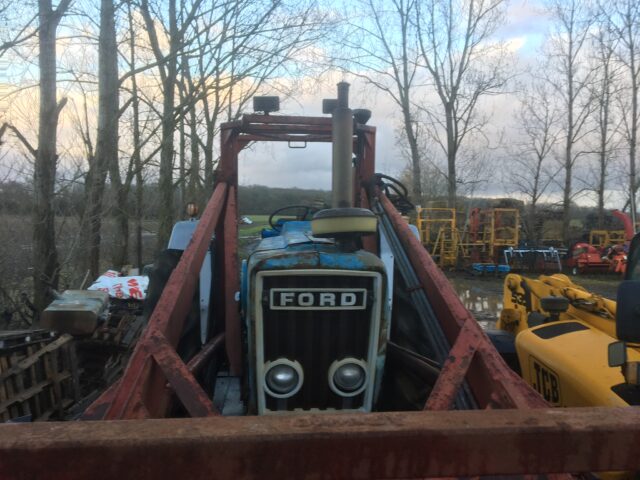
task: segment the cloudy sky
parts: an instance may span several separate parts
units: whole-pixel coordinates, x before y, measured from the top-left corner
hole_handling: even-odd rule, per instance
[[[331,179],[330,171],[331,159],[330,145],[320,144],[309,144],[306,149],[289,149],[285,144],[262,144],[242,153],[240,168],[240,180],[242,184],[265,184],[271,186],[330,189]],[[399,110],[388,97],[357,79],[337,74],[312,94],[297,95],[295,100],[282,101],[281,114],[321,115],[321,99],[335,97],[335,82],[345,79],[351,83],[351,105],[355,108],[370,108],[373,113],[369,124],[377,126],[377,170],[397,177],[406,165],[406,160],[399,156],[395,134],[400,124]],[[509,4],[506,23],[496,34],[496,39],[508,42],[519,68],[523,69],[535,60],[544,38],[549,23],[538,2],[515,0]],[[514,98],[508,94],[491,98],[482,108],[491,115],[491,129],[493,133],[500,132],[509,127],[514,113]],[[484,194],[497,195],[507,193],[500,179],[483,186]],[[496,168],[505,159],[497,157],[491,161]]]
[[[508,178],[509,156],[514,154],[518,131],[514,116],[520,106],[514,92],[517,80],[525,80],[527,69],[535,68],[542,56],[541,49],[552,23],[542,9],[542,0],[511,0],[508,4],[505,21],[495,34],[493,40],[503,42],[508,46],[513,56],[513,70],[516,82],[509,86],[504,94],[484,98],[480,105],[482,113],[491,119],[485,131],[488,141],[487,145],[477,144],[485,157],[480,173],[487,178],[473,193],[484,196],[517,196]],[[377,170],[398,177],[408,164],[398,148],[397,133],[401,127],[399,109],[387,95],[353,76],[335,72],[326,75],[319,83],[315,77],[298,80],[305,88],[291,98],[282,101],[280,115],[321,115],[322,98],[335,98],[335,84],[343,79],[351,83],[350,99],[352,108],[367,108],[373,111],[369,124],[377,126]],[[329,144],[310,144],[304,149],[291,149],[282,143],[260,143],[245,150],[240,156],[240,183],[246,185],[259,184],[268,186],[331,189],[331,148]],[[23,62],[8,69],[13,74],[12,89],[18,82],[32,86],[13,99],[9,121],[22,126],[30,139],[35,142],[36,130],[32,120],[37,104],[34,87],[37,83],[36,64]],[[61,83],[60,94],[69,96],[70,100],[62,116],[59,131],[59,140],[62,162],[84,157],[82,151],[74,151],[67,145],[77,144],[78,130],[73,126],[72,117],[81,115],[82,102],[77,92],[69,91]],[[10,157],[0,155],[0,177],[4,178],[7,170],[21,164]],[[615,191],[621,188],[611,181],[615,207],[623,196]],[[437,150],[428,157],[442,166],[442,159]],[[89,119],[95,119],[97,115],[96,105],[89,105]],[[421,99],[433,97],[433,91],[425,86]],[[585,204],[593,203],[593,197],[583,196],[577,202]],[[558,200],[560,188],[556,186],[549,199]],[[472,167],[460,175],[470,177],[477,173]],[[126,136],[121,134],[121,148],[126,142]],[[96,67],[80,64],[79,70]],[[266,95],[275,93],[267,90],[259,93]],[[85,53],[76,56],[84,59]],[[66,64],[74,64],[66,58]],[[25,179],[31,175],[26,172]]]

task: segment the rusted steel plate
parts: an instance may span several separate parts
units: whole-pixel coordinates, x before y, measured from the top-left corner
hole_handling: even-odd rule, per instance
[[[190,359],[187,365],[188,370],[193,374],[197,374],[213,354],[218,351],[220,347],[224,344],[225,335],[224,331],[214,337],[206,344],[202,348],[194,357]]]
[[[248,142],[266,141],[271,142],[293,142],[297,143],[306,142],[315,142],[313,143],[322,142],[331,142],[331,136],[330,132],[324,135],[312,134],[297,135],[282,133],[274,133],[260,132],[256,129],[253,133],[242,134],[241,138]]]
[[[478,351],[469,367],[467,379],[475,397],[481,406],[487,406],[503,408],[542,408],[548,405],[544,400],[507,366],[481,329],[470,312],[465,308],[448,280],[410,229],[407,223],[383,193],[378,190],[377,194],[394,227],[396,232],[406,251],[412,265],[450,343],[454,343],[462,326],[470,320],[469,327],[479,335]]]
[[[396,368],[403,368],[417,376],[425,383],[432,385],[436,382],[440,374],[440,368],[432,361],[416,353],[397,344],[392,341],[387,341],[387,359],[386,361],[397,366]]]
[[[81,414],[81,420],[99,420],[103,418],[111,403],[112,402],[119,385],[120,379],[119,379],[99,395],[100,396]]]
[[[282,133],[289,134],[298,134],[302,133],[311,134],[323,135],[331,132],[331,125],[326,126],[324,125],[285,124],[255,124],[251,125],[247,125],[242,129],[243,133],[252,134]]]
[[[176,394],[191,417],[203,417],[219,414],[210,399],[179,356],[174,349],[161,334],[157,334],[154,338],[154,348],[152,352],[154,359],[168,381],[171,388]]]
[[[190,310],[193,296],[205,256],[210,244],[215,227],[222,216],[228,185],[219,182],[199,221],[190,243],[184,252],[178,264],[172,273],[156,306],[149,320],[149,325],[153,325],[166,336],[168,341],[173,345],[177,345],[184,324],[184,320]]]
[[[376,255],[378,254],[378,244],[377,239],[375,235],[364,235],[362,238],[363,248],[368,251]],[[354,192],[359,192],[359,196],[360,204],[355,205],[362,208],[371,209],[369,202],[368,197],[364,188],[359,188],[359,184],[355,184]]]
[[[275,115],[245,114],[242,118],[242,126],[246,128],[258,126],[263,124],[280,125],[287,125],[293,128],[299,125],[322,126],[327,127],[328,131],[331,131],[332,120],[330,116],[323,117]],[[375,127],[368,125],[357,124],[355,132],[375,132]],[[239,126],[238,122],[230,122],[221,124],[221,130],[234,128]]]
[[[474,320],[467,320],[461,330],[445,361],[439,376],[425,404],[424,410],[445,410],[452,407],[456,394],[463,382],[481,339],[476,330],[468,323]]]
[[[215,228],[221,218],[227,192],[227,185],[219,182],[201,218],[190,243],[170,277],[128,364],[126,369],[116,388],[99,398],[95,403],[100,404],[100,408],[88,407],[92,414],[104,412],[103,418],[110,419],[136,418],[164,416],[169,403],[164,374],[151,359],[151,354],[154,348],[154,334],[159,331],[175,349],[187,315],[190,310],[201,267]]]
[[[240,288],[238,260],[238,218],[236,188],[233,186],[229,186],[223,225],[224,231],[223,235],[224,271],[224,293],[225,345],[232,375],[242,375],[242,354],[241,325],[239,307],[239,303],[236,298]]]
[[[586,408],[582,409],[546,409],[315,415],[290,415],[259,417],[218,417],[135,421],[52,423],[0,425],[0,478],[117,478],[123,476],[139,479],[179,478],[412,478],[537,473],[577,472],[640,469],[637,447],[640,441],[640,408]]]
[[[253,126],[262,124],[307,125],[312,125],[316,126],[321,125],[327,126],[330,132],[331,128],[332,120],[330,116],[322,117],[298,116],[276,115],[246,114],[242,118],[243,127]],[[224,129],[227,124],[222,124],[221,128]]]

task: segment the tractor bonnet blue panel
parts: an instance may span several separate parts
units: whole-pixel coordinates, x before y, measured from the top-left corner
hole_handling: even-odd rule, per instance
[[[253,271],[257,267],[261,270],[279,270],[312,268],[350,270],[375,270],[384,272],[384,266],[379,258],[363,250],[353,251],[345,251],[331,239],[314,237],[311,233],[311,223],[307,221],[291,221],[284,224],[280,235],[263,239],[249,259],[248,271]]]

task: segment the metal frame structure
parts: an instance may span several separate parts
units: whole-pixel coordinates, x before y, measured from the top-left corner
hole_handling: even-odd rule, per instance
[[[422,207],[417,209],[416,225],[421,235],[422,242],[425,247],[429,248],[435,243],[439,233],[442,228],[452,231],[456,228],[456,208],[450,208]]]
[[[640,410],[583,409],[549,410],[545,401],[507,366],[395,207],[375,185],[375,128],[358,124],[353,140],[356,157],[355,206],[380,205],[398,238],[415,273],[416,284],[408,287],[425,293],[451,349],[422,412],[362,413],[228,417],[221,417],[193,375],[209,356],[224,346],[232,373],[240,374],[243,368],[238,304],[237,225],[238,154],[252,141],[331,142],[331,118],[246,115],[239,121],[221,125],[221,157],[215,189],[189,245],[169,280],[121,379],[88,408],[84,419],[117,420],[112,422],[80,422],[0,426],[0,478],[111,478],[122,473],[135,478],[275,478],[292,477],[413,478],[503,474],[546,473],[640,469],[636,448],[640,439]],[[212,339],[197,356],[186,364],[175,351],[194,294],[201,265],[214,233],[222,241],[216,251],[225,260],[217,263],[214,280],[219,296],[213,299],[218,311],[224,312],[225,332]],[[449,411],[462,385],[467,385],[481,411]],[[190,417],[214,417],[197,419],[166,419],[177,399]],[[375,238],[365,240],[365,248],[376,251]],[[421,360],[395,349],[419,367]]]
[[[519,231],[520,221],[519,210],[514,208],[492,208],[488,209],[474,209],[471,213],[468,243],[482,248],[485,255],[497,262],[500,260],[498,256],[504,248],[517,248],[519,240]]]
[[[252,478],[271,479],[294,478],[413,478],[544,473],[629,470],[640,469],[637,446],[640,441],[640,411],[636,408],[586,408],[578,409],[507,410],[316,415],[150,420],[138,421],[17,424],[3,425],[0,437],[0,478],[94,479],[132,478],[143,480],[178,478],[200,479],[221,478]]]
[[[591,230],[589,234],[589,244],[593,245],[594,247],[599,248],[607,247],[613,245],[620,245],[625,243],[625,230]]]
[[[417,209],[417,214],[416,223],[421,236],[422,244],[429,250],[432,255],[438,259],[438,263],[442,268],[456,265],[458,258],[460,239],[460,235],[456,225],[457,221],[456,217],[457,213],[455,208],[447,208],[426,207]]]

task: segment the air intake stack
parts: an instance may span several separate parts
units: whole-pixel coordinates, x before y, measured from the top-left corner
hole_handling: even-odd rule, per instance
[[[347,208],[352,206],[353,198],[353,168],[352,164],[353,148],[353,113],[349,106],[349,85],[346,81],[337,84],[338,94],[336,105],[332,112],[332,145],[333,149],[332,160],[332,208]]]
[[[337,83],[338,93],[337,99],[323,100],[323,112],[332,114],[332,208],[318,212],[312,220],[312,231],[315,236],[332,237],[355,245],[360,235],[375,233],[377,229],[377,218],[370,210],[353,207],[353,153],[354,113],[349,106],[349,84],[345,82]]]

